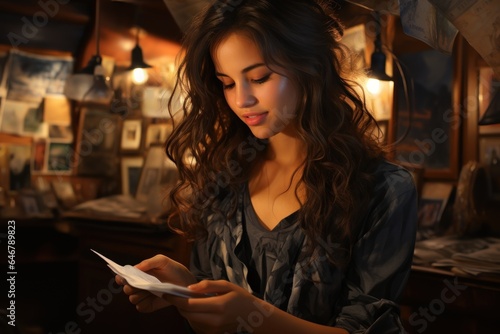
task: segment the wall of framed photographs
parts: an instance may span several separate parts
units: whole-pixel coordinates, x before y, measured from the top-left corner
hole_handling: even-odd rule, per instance
[[[172,91],[175,68],[173,57],[164,57],[150,61],[154,66],[150,71],[150,80],[142,85],[133,85],[124,66],[117,66],[112,57],[103,56],[109,82],[116,91],[122,92],[118,106],[115,98],[109,106],[68,100],[63,94],[66,79],[73,71],[73,59],[68,53],[47,51],[21,51],[12,49],[0,53],[0,209],[3,215],[24,215],[30,217],[50,216],[52,210],[67,210],[84,201],[92,200],[98,197],[122,193],[135,198],[138,187],[145,188],[148,183],[144,178],[152,175],[143,172],[143,162],[147,161],[149,148],[161,146],[172,131],[172,127],[166,107]]]

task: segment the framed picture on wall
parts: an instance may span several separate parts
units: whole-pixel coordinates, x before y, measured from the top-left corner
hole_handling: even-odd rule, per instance
[[[483,66],[478,69],[478,99],[479,119],[481,119],[486,111],[492,100],[496,87],[500,86],[500,82],[494,82],[494,73],[492,67]],[[500,124],[492,124],[490,125],[482,125],[478,126],[479,132],[481,134],[500,134]]]
[[[98,105],[85,105],[81,110],[78,133],[76,143],[75,162],[78,175],[94,176],[117,175],[118,160],[117,155],[120,131],[120,124],[121,120],[119,116],[110,112],[108,108]]]
[[[129,120],[124,120],[123,124],[121,136],[121,144],[120,146],[121,150],[138,150],[140,147],[142,135],[142,120],[138,119],[133,119]]]
[[[488,136],[481,136],[479,140],[479,162],[487,166],[491,164],[493,159],[497,159],[500,158],[500,135],[496,136],[497,135],[492,135]]]
[[[172,123],[159,123],[157,124],[149,124],[146,131],[145,142],[144,147],[147,148],[154,144],[165,144],[166,140],[172,131]]]
[[[38,138],[33,141],[32,157],[32,161],[31,165],[32,173],[41,173],[47,171],[47,167],[46,165],[47,161],[48,143],[45,138]]]
[[[164,189],[175,182],[177,178],[177,172],[175,164],[165,156],[163,145],[152,145],[148,150],[141,173],[140,179],[138,185],[136,195],[136,199],[142,202],[146,202],[151,198],[157,199],[166,196],[163,192]]]
[[[397,140],[404,138],[396,147],[394,158],[398,161],[410,164],[423,166],[425,178],[453,179],[457,177],[459,172],[458,153],[459,132],[461,121],[458,108],[459,104],[459,92],[461,79],[459,73],[460,64],[457,58],[432,49],[399,55],[399,60],[403,66],[407,80],[413,82],[408,87],[413,87],[410,93],[410,102],[405,98],[401,75],[397,78],[395,86],[396,99],[394,137]]]
[[[73,154],[74,152],[71,143],[49,142],[47,150],[47,169],[48,173],[55,174],[72,174],[73,158]]]
[[[121,176],[122,192],[124,195],[128,195],[135,196],[137,188],[141,174],[142,167],[145,159],[141,156],[135,157],[122,157],[121,162]]]

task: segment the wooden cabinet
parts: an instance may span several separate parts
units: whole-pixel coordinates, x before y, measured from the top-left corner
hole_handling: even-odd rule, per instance
[[[187,265],[189,253],[188,245],[183,238],[157,225],[152,225],[81,220],[72,224],[79,238],[78,293],[76,312],[77,322],[73,325],[83,333],[97,334],[102,333],[146,333],[150,334],[161,333],[186,333],[184,321],[174,308],[169,308],[148,314],[139,313],[114,281],[114,275],[106,265],[104,261],[89,249],[93,249],[122,265],[128,264],[132,265],[160,253],[170,257],[177,261]]]
[[[450,333],[481,334],[498,332],[500,325],[499,311],[500,307],[500,282],[491,280],[457,276],[447,271],[421,267],[414,267],[411,274],[401,302],[401,314],[406,330],[411,334],[417,333],[434,334]]]

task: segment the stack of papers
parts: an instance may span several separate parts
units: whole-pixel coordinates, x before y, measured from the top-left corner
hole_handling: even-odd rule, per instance
[[[72,208],[72,211],[77,212],[89,212],[99,214],[104,214],[117,216],[131,218],[139,218],[147,212],[147,206],[143,203],[138,201],[130,195],[115,195],[101,198],[84,202]]]
[[[128,265],[122,266],[107,258],[94,250],[90,249],[108,263],[108,266],[112,271],[126,280],[128,284],[135,288],[149,291],[155,295],[160,296],[163,294],[169,294],[181,297],[191,298],[207,297],[211,295],[196,293],[185,287],[174,284],[161,282],[154,276],[148,274],[132,266]]]
[[[487,237],[485,238],[462,238],[454,236],[448,236],[439,238],[425,240],[416,243],[413,263],[418,264],[431,265],[434,267],[446,267],[458,272],[464,273],[477,276],[485,274],[492,275],[500,275],[500,239]]]

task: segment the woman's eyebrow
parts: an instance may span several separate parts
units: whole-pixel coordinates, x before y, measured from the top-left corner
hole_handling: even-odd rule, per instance
[[[245,68],[240,72],[245,73],[246,73],[258,67],[265,66],[265,64],[263,63],[256,63],[258,64],[251,65]],[[220,76],[227,77],[229,76],[223,73],[217,72],[216,71],[216,76]]]

